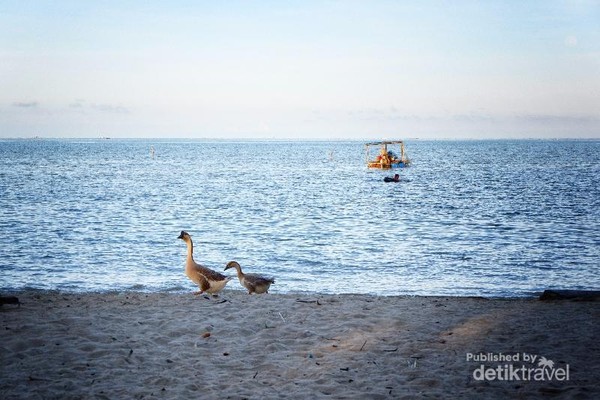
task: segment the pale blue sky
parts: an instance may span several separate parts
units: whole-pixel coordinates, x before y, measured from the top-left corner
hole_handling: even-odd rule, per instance
[[[224,1],[0,1],[0,137],[45,136],[68,137],[150,137],[356,139],[389,138],[487,138],[572,137],[600,138],[600,1],[409,1]]]

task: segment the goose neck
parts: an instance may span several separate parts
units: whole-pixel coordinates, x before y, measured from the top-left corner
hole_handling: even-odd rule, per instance
[[[239,265],[235,265],[234,267],[236,270],[238,278],[240,278],[244,276],[243,272],[242,271],[240,266]]]
[[[187,249],[187,259],[193,261],[193,243],[191,239],[191,238],[187,240],[186,239]]]

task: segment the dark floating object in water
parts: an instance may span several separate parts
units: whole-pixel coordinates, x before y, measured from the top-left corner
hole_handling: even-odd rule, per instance
[[[600,299],[600,291],[571,290],[545,290],[539,299],[542,300],[583,300],[592,301]]]
[[[400,177],[399,174],[395,174],[394,177],[384,177],[384,182],[398,182],[400,181]]]

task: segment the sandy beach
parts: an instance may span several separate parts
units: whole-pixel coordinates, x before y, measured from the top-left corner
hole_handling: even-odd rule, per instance
[[[600,328],[600,301],[540,301],[536,299],[497,299],[434,297],[383,297],[360,295],[267,294],[250,296],[243,292],[225,291],[216,299],[184,293],[105,293],[67,294],[56,292],[30,291],[15,293],[22,305],[5,305],[0,308],[0,399],[140,398],[332,398],[339,399],[362,398],[562,398],[585,399],[600,398],[600,345],[596,339]]]

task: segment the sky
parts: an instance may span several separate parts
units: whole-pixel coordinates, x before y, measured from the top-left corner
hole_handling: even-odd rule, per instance
[[[600,138],[600,0],[544,1],[222,1],[130,1],[0,0],[0,138],[25,137],[110,137],[260,139],[384,139]]]

